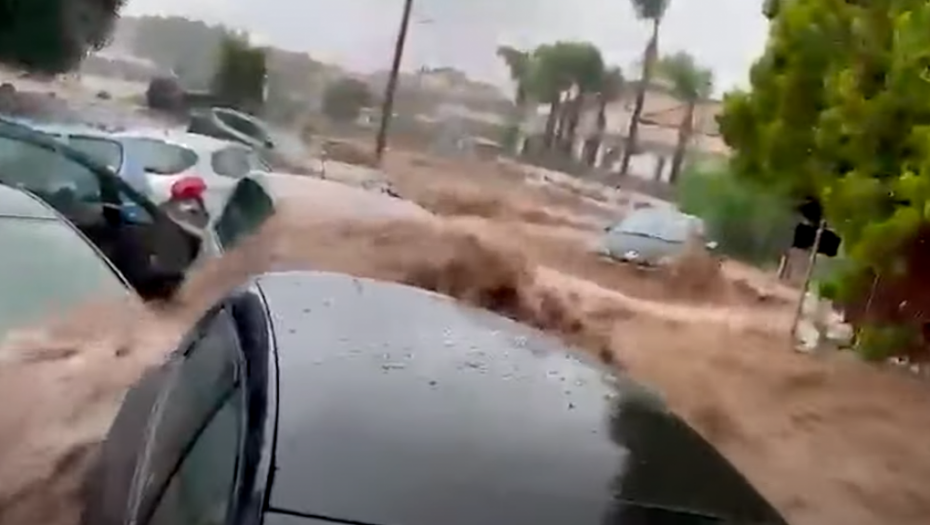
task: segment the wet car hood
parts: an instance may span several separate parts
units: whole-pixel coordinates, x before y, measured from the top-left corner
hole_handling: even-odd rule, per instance
[[[276,338],[280,396],[270,511],[294,516],[335,518],[350,523],[390,525],[437,525],[658,523],[666,508],[726,518],[732,523],[781,523],[779,516],[718,453],[651,394],[625,378],[614,375],[551,338],[497,315],[462,306],[450,299],[408,287],[324,273],[278,273],[257,279],[268,306]],[[673,523],[719,523],[695,515],[675,514]]]

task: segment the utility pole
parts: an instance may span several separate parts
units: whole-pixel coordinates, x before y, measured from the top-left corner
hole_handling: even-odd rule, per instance
[[[376,142],[376,148],[375,152],[377,163],[381,164],[386,146],[388,130],[393,113],[394,100],[403,53],[412,10],[413,0],[405,0],[401,24],[396,41],[392,67],[386,88],[382,108],[382,116]]]

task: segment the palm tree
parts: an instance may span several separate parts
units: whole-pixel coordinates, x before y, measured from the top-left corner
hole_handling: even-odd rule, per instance
[[[527,113],[526,108],[530,98],[530,83],[531,79],[532,57],[529,52],[517,49],[510,46],[500,46],[497,51],[497,55],[504,61],[509,70],[511,78],[515,85],[514,100],[515,105],[507,135],[513,144],[506,147],[518,147],[517,143],[520,132],[520,126]]]
[[[630,0],[640,20],[648,20],[652,22],[653,32],[644,52],[643,71],[638,88],[634,111],[630,121],[627,139],[623,154],[621,168],[621,175],[628,175],[631,157],[635,153],[638,139],[638,128],[644,107],[646,91],[651,81],[654,64],[658,56],[658,39],[660,25],[670,3],[670,0]]]
[[[625,83],[622,71],[619,67],[612,67],[603,72],[600,85],[597,91],[597,98],[599,107],[596,125],[596,134],[594,138],[590,140],[585,149],[584,160],[588,165],[593,166],[596,161],[597,153],[603,142],[607,124],[606,115],[607,105],[620,97]]]
[[[662,58],[657,64],[657,72],[671,84],[674,96],[685,103],[685,109],[679,128],[677,145],[673,156],[670,183],[674,184],[680,176],[687,148],[693,134],[695,113],[697,105],[710,97],[713,90],[713,76],[711,70],[700,67],[691,55],[685,52],[681,52]]]

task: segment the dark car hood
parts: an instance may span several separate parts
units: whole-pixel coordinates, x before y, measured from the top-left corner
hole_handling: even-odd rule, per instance
[[[550,337],[499,316],[463,306],[450,299],[408,287],[324,273],[280,273],[258,278],[272,317],[278,351],[280,401],[270,509],[297,515],[337,518],[349,522],[388,525],[477,525],[643,523],[643,509],[652,506],[686,510],[733,519],[741,523],[779,523],[776,513],[717,452],[665,408],[657,398],[623,377],[616,377]]]

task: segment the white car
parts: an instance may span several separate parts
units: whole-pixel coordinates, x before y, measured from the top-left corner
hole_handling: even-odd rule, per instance
[[[686,214],[674,209],[658,208],[643,208],[632,212],[618,223],[606,228],[600,247],[601,254],[616,260],[644,266],[657,266],[673,259],[684,251],[689,236],[696,235],[701,238],[706,237],[705,225],[700,218]],[[716,242],[706,242],[706,247],[711,250],[716,249]]]
[[[204,186],[203,199],[208,211],[213,212],[219,210],[228,195],[240,179],[248,177],[254,179],[264,186],[263,175],[269,169],[256,152],[246,145],[207,136],[172,130],[124,131],[113,135],[123,144],[126,155],[134,157],[143,165],[151,187],[153,201],[157,203],[168,201],[180,187],[192,181],[201,181]]]

